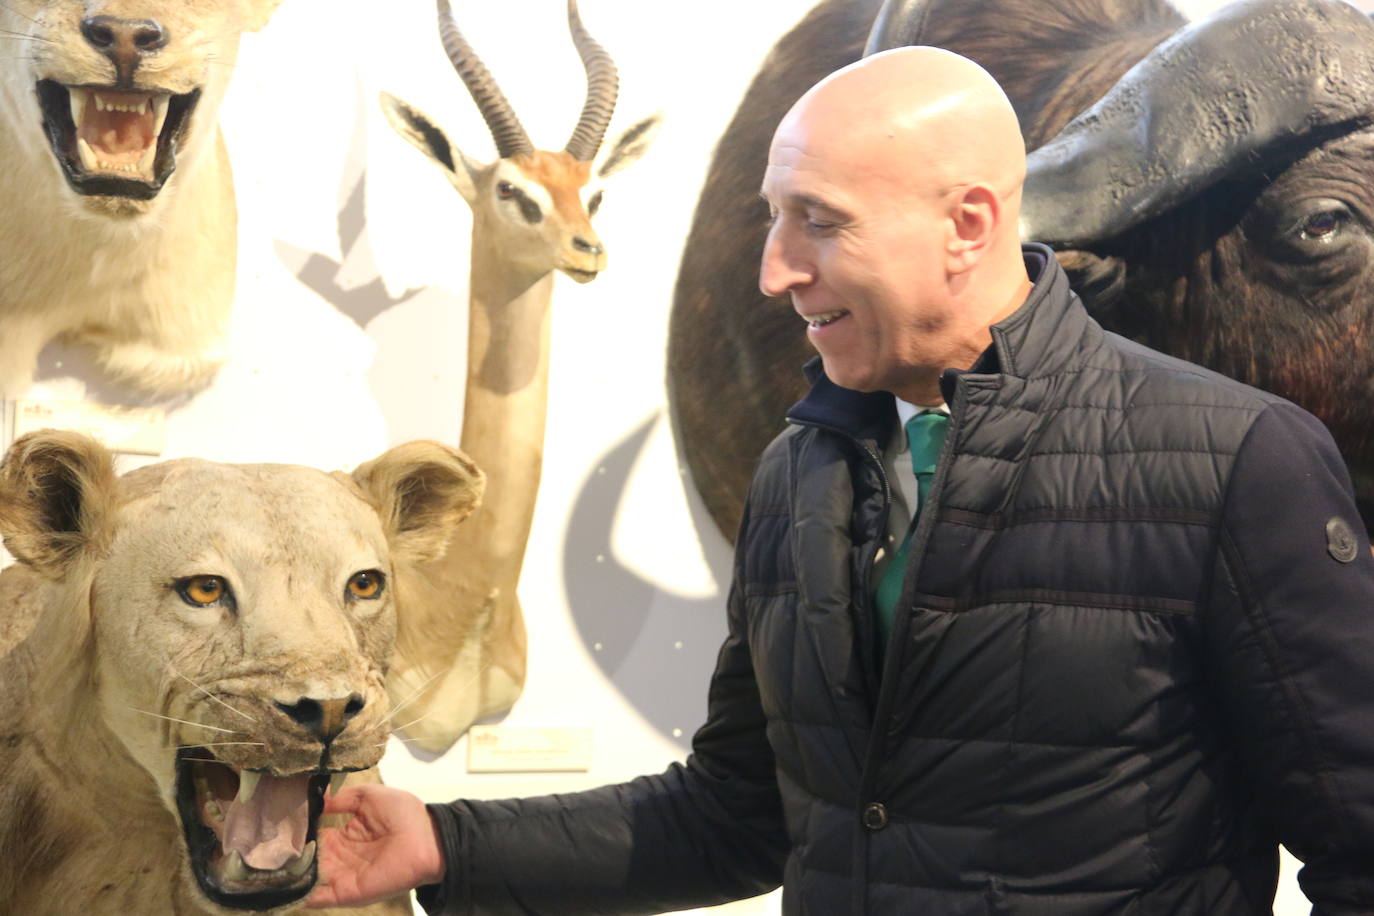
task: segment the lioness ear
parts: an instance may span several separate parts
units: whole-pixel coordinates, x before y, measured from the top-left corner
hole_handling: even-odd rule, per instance
[[[282,0],[250,0],[246,5],[246,20],[244,24],[246,31],[255,32],[261,30],[267,23],[280,4]]]
[[[485,485],[485,476],[465,454],[456,448],[429,441],[414,441],[397,446],[359,467],[351,476],[381,517],[392,550],[406,555],[407,559],[422,561],[436,559],[443,555],[452,528],[478,507]]]
[[[111,452],[90,437],[72,432],[46,430],[24,435],[12,445],[0,466],[0,533],[8,550],[20,561],[55,579],[63,576],[82,555],[99,554],[108,546],[112,502],[115,494],[115,474]]]

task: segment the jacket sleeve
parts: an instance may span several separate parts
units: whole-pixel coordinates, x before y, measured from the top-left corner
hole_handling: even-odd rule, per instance
[[[1227,489],[1206,639],[1206,671],[1223,700],[1227,729],[1239,744],[1242,761],[1265,828],[1305,864],[1298,880],[1320,916],[1347,916],[1374,911],[1374,562],[1344,463],[1328,432],[1315,418],[1284,401],[1259,414],[1236,456]]]
[[[739,571],[748,525],[747,514],[736,552],[736,574],[729,598],[729,630],[710,684],[707,722],[693,737],[693,752],[685,764],[674,764],[661,774],[579,793],[497,801],[462,801],[428,806],[441,838],[447,868],[444,883],[421,888],[418,899],[429,914],[555,914],[644,914],[711,905],[768,891],[779,884],[788,847],[774,770],[748,644]]]

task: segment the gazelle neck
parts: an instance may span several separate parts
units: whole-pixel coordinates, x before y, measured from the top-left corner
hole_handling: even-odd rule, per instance
[[[484,507],[494,510],[481,513],[498,550],[516,549],[522,554],[531,519],[541,471],[548,384],[550,330],[549,305],[554,277],[550,271],[538,276],[524,275],[505,257],[475,239],[472,247],[467,383],[460,445],[488,475]]]

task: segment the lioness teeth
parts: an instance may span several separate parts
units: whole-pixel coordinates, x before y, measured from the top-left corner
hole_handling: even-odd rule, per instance
[[[152,102],[154,117],[154,121],[153,136],[155,139],[160,136],[167,115],[170,96],[164,95],[160,95],[152,97]]]
[[[306,874],[314,861],[317,845],[316,841],[310,841],[305,847],[298,859],[284,866],[284,870],[289,874],[295,877],[300,877]]]
[[[224,869],[224,875],[231,880],[242,881],[249,879],[249,872],[239,852],[236,850],[230,852],[227,857]]]
[[[75,87],[70,87],[69,93],[71,113],[74,125],[79,128],[83,122],[85,111],[89,98],[89,91]]]
[[[340,772],[332,775],[330,779],[329,790],[331,795],[336,795],[343,785],[347,775],[348,774]]]
[[[250,803],[261,780],[262,773],[244,770],[239,773],[240,783],[235,801],[240,804],[245,805]]]
[[[94,171],[99,167],[94,152],[86,140],[82,138],[77,138],[77,145],[78,152],[83,168],[89,171]]]

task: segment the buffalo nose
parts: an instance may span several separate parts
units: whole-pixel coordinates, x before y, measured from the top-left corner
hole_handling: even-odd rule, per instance
[[[169,33],[158,21],[149,19],[133,20],[101,15],[84,19],[80,24],[80,32],[88,44],[109,58],[115,65],[121,82],[128,81],[143,56],[154,53],[166,46],[169,40]]]
[[[275,702],[277,708],[325,744],[330,743],[365,706],[365,699],[356,693],[342,699],[320,700],[304,696],[293,703]]]
[[[573,247],[579,251],[594,255],[599,255],[603,253],[603,249],[601,245],[588,240],[580,236],[575,236],[572,241]]]

